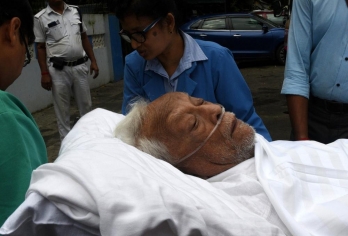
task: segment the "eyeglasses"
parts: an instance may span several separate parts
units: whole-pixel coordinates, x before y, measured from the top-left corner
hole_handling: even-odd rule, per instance
[[[173,164],[175,166],[182,162],[190,157],[203,147],[208,140],[216,130],[219,125],[220,124],[225,113],[225,108],[221,105],[220,104],[221,108],[221,115],[220,115],[218,120],[214,128],[213,129],[204,141],[193,151],[179,160],[179,161]]]
[[[19,33],[20,31],[20,36],[25,45],[26,49],[26,59],[24,61],[23,67],[24,67],[29,64],[31,60],[31,56],[28,48],[28,45],[24,36],[24,35],[20,29]]]
[[[131,43],[131,39],[132,39],[139,43],[144,43],[146,40],[146,33],[156,25],[162,17],[160,17],[154,21],[149,25],[142,31],[138,31],[133,33],[128,33],[123,31],[123,29],[119,32],[120,36],[126,41],[129,43]]]

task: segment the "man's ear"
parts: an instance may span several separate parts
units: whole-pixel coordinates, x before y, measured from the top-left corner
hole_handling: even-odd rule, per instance
[[[19,30],[21,25],[21,20],[17,17],[13,17],[9,22],[7,26],[6,24],[5,33],[4,31],[6,39],[12,45],[14,45],[19,39],[20,41],[20,34]]]
[[[168,26],[169,31],[172,32],[175,30],[175,18],[173,14],[172,13],[168,13],[166,17],[166,22]]]

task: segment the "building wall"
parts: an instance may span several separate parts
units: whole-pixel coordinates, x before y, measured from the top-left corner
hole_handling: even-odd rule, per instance
[[[110,34],[115,35],[116,30],[109,26],[109,15],[97,14],[83,14],[82,18],[87,28],[87,34],[92,44],[95,56],[96,57],[99,69],[99,76],[94,80],[90,74],[88,80],[89,80],[90,88],[95,88],[108,83],[114,80],[119,80],[123,75],[123,69],[122,58],[113,56],[113,51],[118,51],[122,54],[120,45],[110,40]],[[32,60],[29,65],[23,68],[22,73],[18,79],[7,89],[7,92],[11,93],[21,100],[28,109],[33,112],[46,108],[52,104],[52,96],[50,91],[44,90],[41,86],[41,74],[33,44],[29,47],[32,55]],[[90,66],[90,60],[86,63]],[[114,68],[116,64],[118,66]]]

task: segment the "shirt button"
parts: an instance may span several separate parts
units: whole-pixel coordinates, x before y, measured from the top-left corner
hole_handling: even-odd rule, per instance
[[[340,87],[340,84],[336,84],[337,87]]]
[[[345,61],[348,61],[348,57],[345,57]]]

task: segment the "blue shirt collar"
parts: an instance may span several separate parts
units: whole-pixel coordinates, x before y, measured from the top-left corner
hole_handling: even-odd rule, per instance
[[[176,70],[170,79],[173,79],[180,75],[181,73],[191,67],[193,62],[199,61],[203,61],[208,59],[200,47],[197,43],[192,37],[182,31],[180,32],[183,38],[184,42],[184,52],[183,57],[182,57]],[[163,67],[157,58],[153,59],[146,62],[145,71],[151,70],[160,75],[168,78],[169,79]]]

